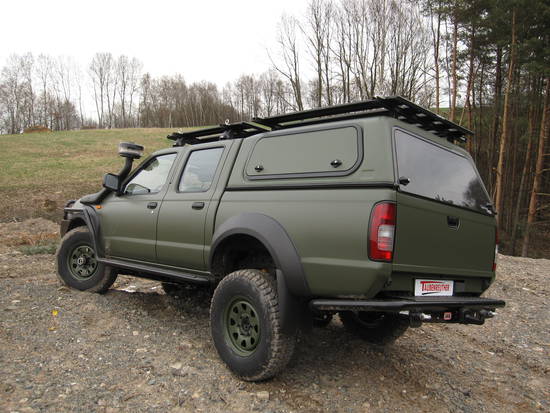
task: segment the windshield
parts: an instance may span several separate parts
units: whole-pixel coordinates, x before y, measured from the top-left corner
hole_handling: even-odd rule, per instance
[[[400,190],[454,205],[468,208],[487,213],[491,211],[488,207],[491,202],[480,178],[471,160],[461,155],[400,130],[395,130],[398,174],[399,178],[408,178],[409,184],[400,184]]]

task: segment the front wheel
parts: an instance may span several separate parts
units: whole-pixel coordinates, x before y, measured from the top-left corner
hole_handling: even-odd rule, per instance
[[[409,325],[407,321],[400,318],[398,314],[379,312],[361,312],[345,311],[338,314],[345,328],[352,333],[370,343],[382,345],[390,344],[405,333]]]
[[[286,366],[292,355],[295,343],[295,336],[282,333],[281,328],[281,322],[275,280],[268,274],[258,270],[247,269],[233,272],[224,278],[217,287],[212,300],[210,313],[212,337],[216,348],[221,358],[234,374],[247,381],[259,381],[268,379],[274,376]]]
[[[93,245],[90,233],[87,227],[78,227],[65,234],[57,250],[56,255],[57,271],[58,277],[63,284],[79,290],[101,293],[106,292],[116,279],[118,275],[114,269],[99,262]]]

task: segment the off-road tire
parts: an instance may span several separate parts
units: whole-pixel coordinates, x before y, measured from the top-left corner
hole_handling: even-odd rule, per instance
[[[276,281],[267,273],[253,269],[237,270],[226,276],[215,289],[211,304],[210,314],[212,338],[219,355],[233,373],[245,381],[260,381],[270,379],[278,373],[287,365],[293,354],[296,338],[296,334],[286,334],[282,332],[280,315],[276,287]],[[255,348],[248,354],[242,354],[230,336],[230,327],[231,322],[229,315],[236,300],[249,303],[251,308],[257,313],[256,320],[259,326],[259,335]]]
[[[111,267],[107,266],[100,262],[96,262],[94,269],[88,276],[79,278],[74,275],[69,266],[70,255],[78,248],[91,249],[90,255],[96,258],[91,236],[88,227],[78,227],[66,233],[62,239],[57,249],[56,254],[57,275],[61,283],[69,287],[83,291],[102,293],[106,292],[115,281],[117,277],[117,272]]]
[[[345,311],[338,314],[345,328],[351,333],[372,344],[385,345],[392,343],[405,333],[409,326],[407,321],[399,318],[399,314],[387,313],[373,313]],[[380,317],[377,322],[367,322],[363,320],[366,316],[373,318]]]

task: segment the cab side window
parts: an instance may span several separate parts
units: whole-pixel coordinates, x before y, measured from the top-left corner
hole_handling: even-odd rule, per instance
[[[224,148],[219,147],[217,148],[205,149],[193,151],[189,156],[179,184],[179,192],[205,192],[209,190],[212,184],[212,182]]]
[[[131,180],[126,186],[125,194],[132,195],[153,194],[159,192],[165,183],[172,165],[177,155],[176,153],[170,153],[172,154],[160,155],[150,160]]]

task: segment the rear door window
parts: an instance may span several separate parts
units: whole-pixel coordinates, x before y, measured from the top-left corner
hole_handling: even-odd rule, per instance
[[[211,186],[224,148],[220,147],[215,148],[195,150],[189,156],[178,187],[179,192],[205,192],[209,190]]]
[[[409,179],[411,181],[406,185],[401,184],[399,190],[454,205],[488,213],[487,205],[491,203],[484,186],[471,160],[455,152],[400,130],[396,129],[394,134],[396,147],[398,175]]]
[[[246,168],[246,173],[250,179],[275,178],[284,178],[335,175],[343,175],[347,174],[356,167],[362,156],[362,148],[359,129],[353,126],[335,128],[282,135],[267,136],[259,139],[253,149]]]

